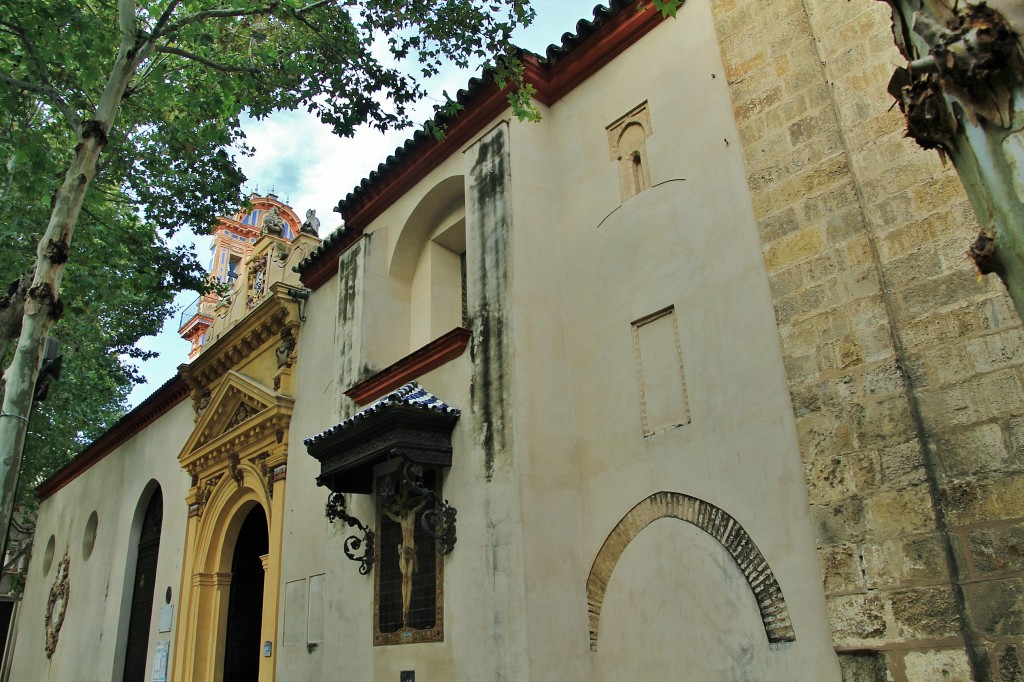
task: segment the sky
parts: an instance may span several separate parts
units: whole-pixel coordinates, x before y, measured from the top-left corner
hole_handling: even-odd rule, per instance
[[[320,235],[324,237],[340,225],[340,217],[332,208],[410,136],[411,130],[383,133],[363,128],[352,138],[338,138],[329,128],[304,111],[278,113],[261,121],[249,120],[243,123],[249,145],[255,148],[254,156],[241,159],[240,166],[249,180],[245,188],[249,192],[265,193],[272,191],[302,216],[308,208],[313,208],[321,222]],[[531,0],[537,15],[533,25],[515,34],[514,42],[521,47],[543,54],[549,44],[560,42],[563,32],[574,32],[579,19],[591,19],[599,0]],[[159,335],[141,338],[138,347],[159,353],[157,358],[138,364],[148,382],[136,386],[128,398],[129,406],[133,408],[173,376],[180,364],[187,362],[189,344],[178,336],[178,315],[174,315],[165,324]],[[428,84],[428,91],[455,95],[475,73],[450,68]],[[443,100],[440,96],[423,101],[412,120],[425,120],[430,117],[432,107]],[[209,260],[209,238],[200,238],[196,246],[202,263]],[[195,292],[182,292],[175,302],[182,309],[196,298]]]

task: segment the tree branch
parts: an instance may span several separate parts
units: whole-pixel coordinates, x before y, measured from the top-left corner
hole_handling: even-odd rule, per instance
[[[0,81],[20,90],[38,95],[53,105],[65,118],[75,134],[79,135],[81,128],[81,120],[73,110],[66,103],[56,90],[49,86],[38,85],[18,79],[4,72],[0,72]]]
[[[304,7],[292,11],[295,16],[300,16],[319,7],[332,4],[337,0],[319,0],[318,2],[314,2]]]
[[[159,34],[163,27],[167,22],[174,11],[182,0],[171,0],[155,24],[152,31],[154,35]]]
[[[170,24],[160,31],[154,30],[151,38],[155,40],[175,33],[185,26],[208,19],[227,18],[233,18],[247,16],[256,16],[271,12],[270,6],[261,6],[256,8],[243,9],[239,8],[228,8],[204,10],[184,17],[178,21]]]
[[[0,21],[0,25],[16,35],[24,47],[35,66],[43,86],[34,86],[26,81],[21,81],[5,74],[0,74],[0,77],[5,76],[4,80],[15,87],[44,96],[56,109],[62,113],[76,135],[80,132],[81,120],[60,94],[52,85],[47,77],[45,64],[40,58],[25,29],[21,26],[4,21]],[[16,81],[22,85],[17,85]],[[42,88],[37,90],[32,88]]]
[[[215,70],[227,73],[247,73],[255,75],[259,72],[256,68],[235,66],[218,63],[196,54],[182,49],[169,46],[156,46],[153,52],[177,55],[192,61],[195,61]]]
[[[175,33],[185,26],[208,19],[233,18],[247,16],[257,16],[272,13],[274,5],[265,5],[254,8],[225,8],[204,10],[185,17],[178,21],[168,25],[164,29],[154,28],[152,35],[155,40]],[[337,0],[319,0],[290,12],[297,17],[320,7],[338,3]],[[162,15],[161,21],[165,20]]]

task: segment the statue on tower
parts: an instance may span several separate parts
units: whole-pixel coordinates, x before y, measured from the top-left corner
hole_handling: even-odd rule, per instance
[[[300,229],[300,233],[306,233],[318,237],[318,231],[320,224],[318,217],[317,219],[315,209],[307,209],[306,214],[306,218]]]
[[[263,222],[261,235],[271,235],[279,238],[284,236],[285,228],[285,223],[280,214],[280,209],[275,205],[265,217]]]

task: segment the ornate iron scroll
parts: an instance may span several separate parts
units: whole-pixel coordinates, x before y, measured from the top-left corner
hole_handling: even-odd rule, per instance
[[[329,521],[342,520],[352,527],[356,528],[364,534],[362,538],[355,535],[350,536],[345,539],[343,547],[344,553],[349,559],[360,563],[359,573],[366,576],[372,569],[374,561],[374,549],[375,533],[356,518],[347,512],[345,497],[343,493],[332,493],[328,498],[325,510],[325,515]],[[365,545],[365,549],[361,555],[355,553]]]
[[[403,480],[415,494],[427,498],[432,505],[422,513],[420,522],[423,529],[439,542],[439,551],[441,555],[448,555],[454,548],[456,541],[456,520],[457,510],[445,499],[440,498],[433,489],[423,483],[424,472],[422,466],[414,462],[406,461],[402,469]],[[389,502],[389,496],[394,496],[399,486],[394,484],[385,486],[381,493],[383,503],[387,506]]]

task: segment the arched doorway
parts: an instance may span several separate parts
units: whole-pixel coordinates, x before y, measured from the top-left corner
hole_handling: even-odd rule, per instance
[[[266,515],[260,505],[254,505],[246,516],[238,533],[233,553],[231,568],[232,575],[228,602],[227,623],[225,639],[223,679],[240,682],[258,681],[259,673],[264,584],[264,558],[268,552],[268,529]]]
[[[123,674],[123,682],[143,682],[148,679],[146,667],[157,565],[158,560],[163,508],[161,490],[157,486],[151,497],[144,514],[139,538],[136,565],[131,604]]]

